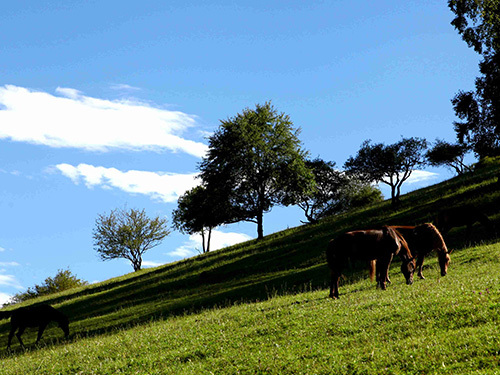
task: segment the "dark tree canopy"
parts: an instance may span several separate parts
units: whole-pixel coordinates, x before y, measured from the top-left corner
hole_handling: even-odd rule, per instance
[[[451,144],[445,141],[437,139],[432,148],[427,151],[426,156],[428,163],[432,166],[446,166],[454,170],[459,175],[472,169],[464,163],[464,158],[469,151],[468,147],[462,144]]]
[[[500,155],[500,0],[449,0],[448,5],[456,17],[452,22],[466,43],[483,57],[479,65],[481,75],[475,81],[475,91],[459,91],[452,100],[453,107],[458,118],[463,121],[453,123],[460,143],[471,147],[475,154],[480,158]]]
[[[234,220],[231,216],[231,210],[224,196],[220,196],[217,191],[210,190],[203,186],[198,186],[182,195],[178,200],[178,207],[173,212],[173,227],[183,233],[191,234],[200,233],[202,237],[202,251],[205,253],[210,251],[210,242],[212,230],[219,225],[230,222]]]
[[[498,52],[500,44],[500,2],[497,0],[449,0],[448,5],[450,9],[456,16],[451,23],[457,30],[467,44],[477,52],[481,54],[490,54]]]
[[[401,186],[410,176],[413,170],[419,166],[425,165],[424,151],[427,147],[427,143],[425,139],[414,137],[410,138],[402,138],[402,140],[393,144],[387,145],[381,143],[372,145],[370,140],[365,141],[355,157],[350,157],[346,162],[344,166],[347,171],[352,174],[365,181],[372,182],[381,182],[391,187],[391,201],[393,205],[397,204],[399,201]]]
[[[380,191],[369,184],[361,181],[335,168],[335,163],[316,158],[316,159],[306,161],[306,166],[312,170],[316,184],[314,190],[303,196],[298,205],[304,212],[309,223],[315,223],[320,219],[324,217],[344,212],[352,208],[360,207],[383,199]]]
[[[219,129],[209,138],[209,148],[208,155],[200,165],[200,177],[207,188],[224,192],[231,211],[232,220],[256,222],[258,238],[263,238],[263,214],[271,210],[274,205],[288,205],[296,203],[298,193],[312,189],[313,183],[312,172],[304,165],[307,152],[303,150],[298,136],[299,130],[293,128],[293,124],[288,115],[279,112],[268,102],[263,105],[257,104],[255,109],[245,109],[242,113],[221,122]]]
[[[170,232],[167,227],[167,219],[158,217],[149,218],[144,210],[128,209],[116,209],[107,214],[98,215],[93,233],[94,247],[102,261],[121,258],[128,259],[132,264],[134,271],[140,270],[142,263],[142,255],[147,251],[154,247],[159,245]]]

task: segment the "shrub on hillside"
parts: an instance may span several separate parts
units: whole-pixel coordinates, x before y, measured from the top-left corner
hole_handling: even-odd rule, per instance
[[[26,292],[18,293],[14,295],[6,305],[10,305],[18,303],[41,296],[47,295],[59,292],[81,286],[88,285],[88,282],[77,278],[75,274],[74,276],[69,269],[64,270],[59,270],[55,276],[46,278],[41,285],[36,285],[33,287],[29,287]]]

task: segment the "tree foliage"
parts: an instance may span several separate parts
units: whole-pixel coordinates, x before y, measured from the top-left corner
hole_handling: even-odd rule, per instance
[[[448,0],[448,6],[455,16],[451,23],[457,30],[467,44],[480,54],[492,54],[498,51],[500,44],[500,2],[497,0]]]
[[[220,196],[224,196],[230,211],[229,217],[232,222],[246,220],[257,224],[258,239],[263,237],[263,214],[270,211],[274,205],[288,205],[297,203],[298,194],[313,188],[313,175],[305,165],[306,151],[302,150],[298,129],[293,129],[293,124],[288,115],[279,112],[268,102],[263,105],[257,104],[255,109],[245,109],[242,113],[221,122],[219,129],[209,138],[209,148],[208,155],[200,165],[200,175],[204,185],[209,189],[214,189],[221,192]]]
[[[303,211],[309,223],[315,223],[320,219],[324,217],[344,212],[352,208],[360,207],[383,199],[380,190],[345,173],[335,168],[335,163],[316,158],[315,160],[306,160],[306,166],[312,170],[316,184],[314,189],[303,196],[298,205]]]
[[[95,227],[93,233],[94,247],[102,261],[121,258],[128,259],[132,264],[134,271],[140,270],[142,263],[142,255],[147,251],[161,243],[162,241],[170,232],[167,226],[167,220],[158,216],[154,218],[149,218],[144,210],[127,209],[116,209],[107,214],[100,214],[96,220]]]
[[[350,157],[346,162],[344,166],[346,171],[364,181],[371,182],[381,182],[391,187],[391,201],[394,206],[398,203],[403,183],[408,179],[415,168],[419,166],[425,165],[424,151],[427,147],[427,141],[421,138],[413,137],[411,138],[402,138],[401,141],[388,145],[381,143],[372,145],[370,140],[365,141],[355,157]]]
[[[475,81],[475,91],[459,91],[451,101],[456,114],[461,121],[454,122],[455,130],[460,143],[471,147],[475,154],[480,158],[500,155],[500,0],[449,0],[448,4],[455,16],[452,24],[458,30],[466,44],[484,57],[479,65],[481,75]]]
[[[58,270],[57,274],[53,277],[47,277],[41,285],[34,284],[36,285],[33,287],[29,287],[26,292],[15,294],[10,300],[9,304],[14,304],[42,296],[52,294],[77,287],[81,286],[88,285],[88,282],[80,279],[73,275],[69,269],[65,270]]]
[[[230,222],[231,208],[227,206],[228,202],[218,194],[216,190],[210,190],[203,186],[198,186],[186,192],[178,200],[178,206],[173,212],[173,227],[183,233],[191,234],[200,233],[202,237],[202,251],[205,253],[210,251],[210,242],[212,230],[221,224]]]
[[[426,156],[428,163],[432,166],[446,166],[454,170],[459,175],[472,169],[464,163],[464,159],[469,150],[468,146],[461,144],[451,144],[443,140],[437,139],[432,148],[427,151]]]

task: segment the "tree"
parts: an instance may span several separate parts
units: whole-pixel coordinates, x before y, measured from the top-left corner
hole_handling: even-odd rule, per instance
[[[463,40],[472,48],[484,58],[479,64],[481,76],[475,79],[476,91],[459,91],[451,101],[456,114],[463,122],[453,122],[460,144],[470,146],[478,158],[500,155],[500,2],[496,0],[449,0],[448,4],[451,10],[455,15],[452,24],[462,36]]]
[[[345,163],[344,168],[350,173],[367,182],[381,182],[391,187],[391,203],[394,205],[398,204],[402,185],[410,176],[413,170],[419,166],[425,165],[425,159],[423,153],[427,146],[427,141],[421,138],[414,137],[410,138],[402,138],[400,141],[390,145],[385,145],[381,143],[372,145],[370,140],[365,141],[355,157],[350,157]]]
[[[344,212],[352,208],[359,207],[369,204],[382,199],[382,195],[379,189],[373,187],[369,184],[363,182],[335,168],[335,163],[316,158],[315,160],[306,160],[306,166],[312,170],[316,184],[314,190],[303,196],[298,205],[304,212],[309,223],[315,223],[320,219],[324,217]]]
[[[10,300],[9,304],[14,304],[38,297],[55,293],[81,286],[88,285],[88,282],[80,279],[73,275],[69,269],[63,270],[60,269],[55,276],[46,278],[41,285],[34,284],[36,285],[33,287],[29,287],[26,292],[15,294]]]
[[[128,259],[132,264],[134,271],[140,270],[142,263],[142,255],[147,251],[154,247],[159,245],[162,241],[170,232],[167,228],[167,220],[158,216],[151,219],[147,216],[145,210],[140,211],[135,209],[116,209],[107,214],[102,214],[98,216],[93,234],[94,243],[94,247],[102,261],[120,258]]]
[[[288,115],[278,112],[268,101],[264,105],[257,104],[255,109],[245,109],[242,113],[221,122],[219,129],[209,138],[209,150],[199,167],[201,179],[207,188],[224,192],[225,199],[230,210],[231,221],[249,221],[257,224],[258,239],[263,238],[263,214],[270,211],[275,204],[287,206],[296,203],[297,193],[313,189],[313,175],[305,165],[307,152],[303,150],[298,136],[299,130],[293,128],[293,124]]]
[[[210,251],[210,243],[212,230],[216,227],[224,223],[231,221],[228,213],[230,208],[226,207],[227,201],[218,196],[216,191],[212,191],[203,186],[198,186],[182,195],[178,200],[178,207],[173,212],[173,227],[183,233],[191,234],[200,233],[202,237],[202,251],[205,253]]]
[[[451,144],[445,141],[437,139],[433,147],[427,151],[426,156],[429,165],[434,166],[441,166],[443,165],[455,170],[458,175],[462,174],[467,171],[471,171],[470,167],[464,163],[464,159],[469,150],[468,146],[461,144]]]

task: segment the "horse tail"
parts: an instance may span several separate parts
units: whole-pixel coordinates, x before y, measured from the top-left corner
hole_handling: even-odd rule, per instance
[[[370,269],[369,270],[370,280],[373,281],[374,281],[375,276],[376,272],[376,260],[371,260],[369,265]]]
[[[0,320],[7,319],[12,315],[13,311],[0,311]]]

